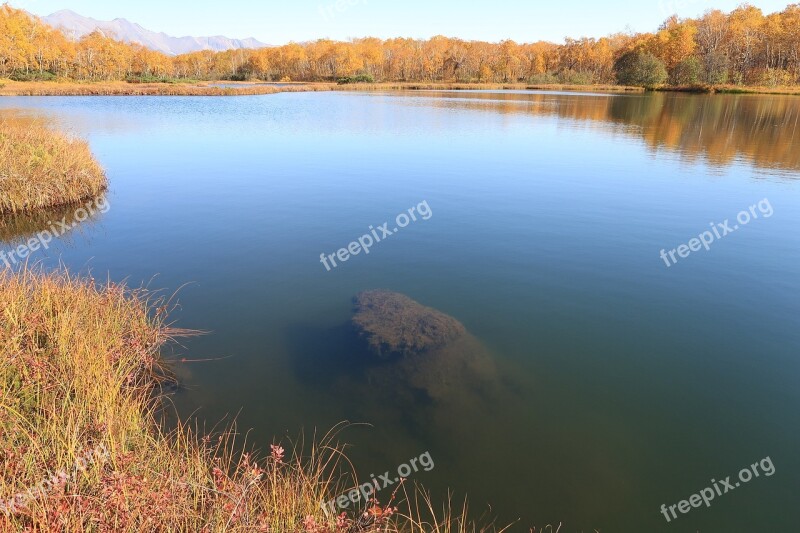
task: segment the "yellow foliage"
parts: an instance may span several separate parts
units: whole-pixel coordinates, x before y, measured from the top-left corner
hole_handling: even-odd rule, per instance
[[[0,77],[45,75],[82,80],[113,81],[129,78],[238,79],[256,78],[271,81],[289,78],[302,81],[331,81],[340,77],[367,74],[379,81],[436,81],[512,83],[568,73],[594,83],[614,83],[614,61],[630,50],[646,51],[661,59],[670,72],[689,57],[697,57],[704,68],[705,82],[714,83],[720,81],[747,82],[760,79],[763,72],[781,71],[790,73],[782,78],[796,81],[800,74],[800,4],[789,5],[783,12],[764,16],[760,9],[745,4],[728,14],[715,10],[709,11],[697,20],[669,17],[656,32],[631,35],[618,34],[603,38],[566,39],[564,45],[542,42],[523,44],[508,40],[497,43],[463,40],[439,35],[427,40],[404,38],[383,40],[369,37],[343,42],[326,39],[255,50],[203,51],[172,57],[134,45],[121,43],[96,32],[76,42],[69,41],[62,33],[7,5],[0,6]]]

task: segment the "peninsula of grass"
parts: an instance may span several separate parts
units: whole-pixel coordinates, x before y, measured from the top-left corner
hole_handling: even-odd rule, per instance
[[[87,199],[97,197],[107,188],[107,180],[104,171],[94,158],[87,143],[82,140],[56,131],[39,120],[8,117],[0,119],[0,216],[11,213],[32,212],[39,209],[75,204]]]
[[[72,276],[65,271],[47,272],[27,269],[14,273],[8,268],[0,273],[0,411],[0,531],[195,532],[357,533],[378,532],[442,533],[496,531],[471,525],[464,513],[436,512],[428,497],[414,490],[352,516],[331,516],[320,504],[353,487],[342,476],[343,455],[332,434],[310,447],[297,445],[286,451],[277,444],[265,455],[246,453],[235,432],[202,436],[180,423],[168,430],[163,422],[164,386],[170,378],[161,354],[162,345],[184,333],[168,327],[164,302],[143,291]]]

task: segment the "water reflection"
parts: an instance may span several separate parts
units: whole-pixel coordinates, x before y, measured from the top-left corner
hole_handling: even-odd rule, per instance
[[[11,213],[0,215],[0,244],[12,247],[26,243],[31,239],[50,242],[57,240],[63,243],[70,244],[76,235],[90,235],[89,231],[111,207],[106,197],[102,196],[79,204],[61,206],[22,213]]]
[[[748,489],[747,504],[691,516],[695,531],[761,531],[763,522],[789,532],[797,519],[785,510],[798,482],[798,430],[786,405],[800,405],[797,386],[799,225],[797,181],[752,180],[753,169],[784,176],[798,163],[792,127],[800,100],[770,97],[516,93],[285,93],[239,98],[28,98],[0,102],[54,115],[87,138],[110,175],[115,201],[101,227],[56,257],[74,271],[86,267],[111,279],[179,292],[178,326],[212,332],[176,348],[178,379],[187,386],[170,397],[182,419],[226,425],[232,416],[262,450],[277,439],[326,430],[345,420],[372,424],[347,430],[348,456],[360,473],[380,472],[424,451],[431,451],[437,468],[415,478],[440,498],[450,489],[468,496],[478,514],[490,504],[503,523],[522,518],[518,528],[564,521],[563,531],[670,531],[658,508],[694,491],[692,476],[714,476],[770,453],[785,474]],[[380,366],[369,367],[350,326],[353,295],[387,285],[458,319],[480,342],[464,351],[485,351],[495,364],[497,380],[447,391],[449,402],[420,394]],[[327,274],[318,262],[319,253],[350,241],[372,223],[424,199],[437,210],[434,218],[345,269]],[[770,199],[777,215],[677,268],[667,269],[657,254],[762,198]],[[731,152],[710,164],[715,142]]]
[[[654,93],[639,95],[619,95],[513,92],[482,92],[426,91],[407,95],[426,98],[420,104],[442,108],[480,110],[493,113],[550,116],[597,124],[607,131],[640,137],[652,151],[667,149],[675,152],[688,161],[703,160],[712,165],[725,166],[744,160],[758,167],[769,169],[800,170],[800,98],[789,96],[740,95],[701,95]]]

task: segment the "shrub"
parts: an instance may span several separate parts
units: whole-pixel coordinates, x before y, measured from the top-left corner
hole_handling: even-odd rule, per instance
[[[188,84],[197,83],[201,81],[196,79],[167,77],[159,76],[128,76],[125,80],[125,82],[133,84],[150,84],[154,83],[165,84],[178,84],[184,83]]]
[[[170,78],[155,76],[129,76],[124,80],[128,83],[136,84],[149,83],[174,83],[177,81]]]
[[[591,73],[583,71],[577,71],[569,69],[561,71],[558,75],[558,79],[562,84],[583,85],[589,85],[594,83],[594,77]]]
[[[337,83],[340,85],[358,83],[375,83],[374,77],[368,74],[363,74],[352,77],[342,77],[337,80]]]
[[[667,72],[664,62],[648,52],[633,51],[625,54],[616,61],[614,67],[617,77],[617,82],[623,85],[646,87],[654,87],[663,84],[667,79]]]
[[[793,85],[797,79],[789,70],[768,68],[758,73],[756,81],[758,85],[770,87],[786,86]]]
[[[706,82],[713,84],[724,84],[729,81],[728,60],[727,56],[724,53],[716,52],[707,55],[705,59]]]
[[[58,78],[54,73],[47,71],[42,72],[15,72],[10,75],[10,80],[20,82],[43,81],[54,81]]]
[[[703,66],[700,60],[696,56],[692,56],[685,59],[675,66],[670,77],[670,84],[678,86],[695,85],[700,83],[704,77]]]
[[[548,73],[537,74],[532,76],[528,78],[527,82],[531,84],[544,85],[558,84],[559,80],[557,76],[553,73],[547,72]]]

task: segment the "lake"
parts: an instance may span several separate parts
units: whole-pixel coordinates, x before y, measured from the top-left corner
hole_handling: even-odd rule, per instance
[[[0,114],[43,116],[87,139],[110,177],[109,211],[81,225],[31,260],[163,291],[181,305],[171,313],[176,326],[209,332],[183,341],[169,357],[213,360],[175,365],[183,386],[170,397],[181,417],[198,416],[209,427],[235,419],[250,442],[262,448],[277,440],[322,434],[342,420],[357,423],[339,434],[360,476],[378,475],[428,451],[436,466],[411,476],[441,500],[451,488],[457,500],[468,494],[474,515],[489,512],[518,531],[563,521],[562,531],[738,531],[792,531],[800,516],[795,500],[800,482],[800,386],[800,99],[781,96],[458,91],[388,93],[294,93],[241,97],[57,97],[0,99]],[[348,325],[355,295],[367,289],[392,289],[460,320],[495,366],[491,387],[465,386],[451,401],[410,400],[364,386]],[[776,469],[668,523],[660,507],[673,505],[769,456]],[[371,248],[329,269],[320,261],[387,222],[425,202],[431,211]],[[5,224],[4,249],[46,222],[20,219]]]

